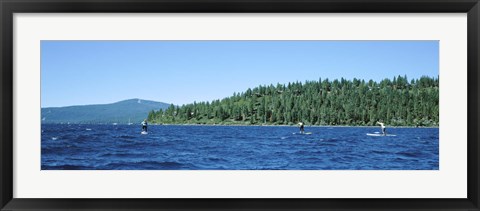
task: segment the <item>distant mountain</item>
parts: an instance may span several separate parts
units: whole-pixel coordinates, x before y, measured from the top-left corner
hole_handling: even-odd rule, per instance
[[[148,113],[153,110],[166,109],[170,104],[139,99],[131,99],[109,104],[84,105],[61,107],[49,107],[41,109],[41,113],[42,123],[81,123],[104,124],[118,123],[119,124],[125,124],[129,122],[137,124],[148,117]]]

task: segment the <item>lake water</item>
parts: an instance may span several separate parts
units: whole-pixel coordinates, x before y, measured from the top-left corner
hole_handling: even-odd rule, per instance
[[[141,126],[137,125],[42,125],[41,160],[42,170],[439,170],[439,128],[387,128],[387,132],[397,136],[379,137],[366,136],[366,134],[380,131],[380,127],[305,127],[305,132],[312,132],[312,135],[298,135],[298,127],[280,126],[194,126],[150,125],[148,135],[140,135]]]

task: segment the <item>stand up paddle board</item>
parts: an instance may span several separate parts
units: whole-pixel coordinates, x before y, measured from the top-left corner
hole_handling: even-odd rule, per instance
[[[365,135],[370,136],[388,136],[393,137],[397,135],[390,134],[382,135],[384,134],[377,133],[371,134],[373,133],[368,133]]]
[[[294,133],[292,134],[299,135],[310,135],[313,133],[311,132],[306,132],[304,133]]]
[[[144,131],[142,131],[141,134],[144,135],[148,134],[148,132]]]

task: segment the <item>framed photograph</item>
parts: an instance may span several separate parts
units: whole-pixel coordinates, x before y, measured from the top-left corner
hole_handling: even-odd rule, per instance
[[[479,0],[385,1],[284,1],[280,0],[256,1],[178,1],[156,0],[138,2],[129,0],[95,1],[5,1],[1,1],[1,97],[0,210],[49,210],[54,209],[115,210],[119,209],[186,210],[300,210],[304,209],[335,210],[381,209],[386,210],[416,210],[420,209],[479,210],[478,92],[479,88]]]

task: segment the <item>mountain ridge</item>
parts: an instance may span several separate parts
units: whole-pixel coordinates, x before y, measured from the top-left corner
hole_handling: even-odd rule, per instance
[[[137,98],[133,98],[112,103],[106,104],[74,105],[59,107],[49,107],[41,108],[41,117],[42,123],[56,123],[101,124],[105,124],[116,123],[120,124],[133,123],[138,123],[144,119],[146,119],[150,111],[155,110],[164,109],[171,105],[167,103],[141,99]]]

